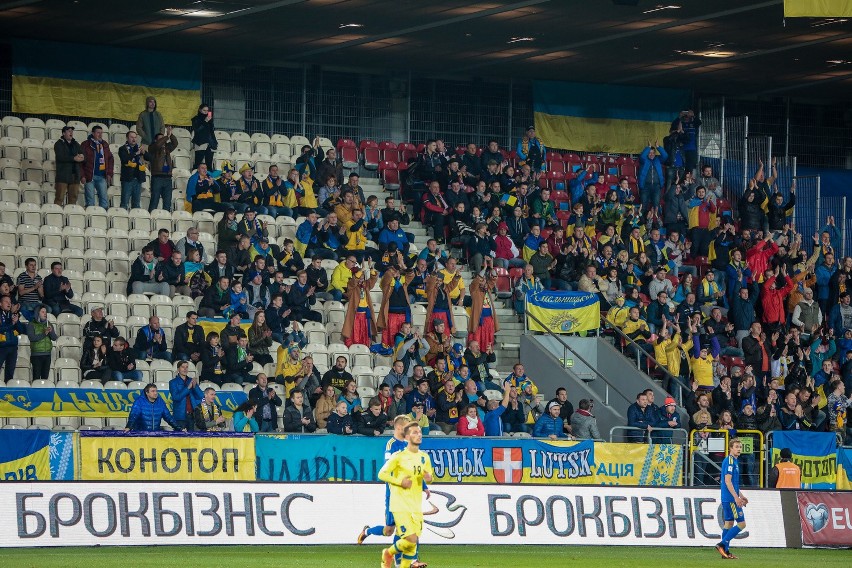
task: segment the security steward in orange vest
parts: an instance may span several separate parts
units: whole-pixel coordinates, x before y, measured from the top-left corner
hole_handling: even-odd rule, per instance
[[[801,489],[801,472],[799,467],[791,461],[792,455],[790,448],[783,448],[780,452],[780,461],[771,469],[769,477],[769,483],[770,487],[779,488]]]

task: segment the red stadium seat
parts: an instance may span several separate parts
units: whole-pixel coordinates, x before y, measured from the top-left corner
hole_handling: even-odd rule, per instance
[[[340,156],[343,166],[350,169],[358,167],[358,153],[357,148],[353,147],[343,147],[339,149]]]
[[[419,143],[421,144],[417,144],[416,147],[418,153],[421,154],[424,152],[425,148],[426,145],[423,143]]]
[[[627,163],[619,165],[619,169],[622,176],[635,177],[637,172],[635,164],[631,163]]]
[[[554,190],[551,195],[551,198],[554,202],[555,209],[558,211],[570,211],[570,196],[566,191],[562,190]]]
[[[568,210],[557,210],[556,213],[557,218],[559,221],[561,226],[567,230],[568,225],[568,221],[572,214],[572,211]]]
[[[410,143],[400,143],[397,148],[400,153],[401,157],[401,162],[407,163],[417,158],[418,154],[416,147]]]
[[[399,171],[396,163],[391,161],[383,160],[378,165],[378,171],[386,189],[391,190],[398,190],[400,187]]]
[[[359,145],[359,149],[362,157],[362,162],[365,169],[376,170],[380,161],[380,154],[377,142],[366,140],[362,140]]]
[[[497,297],[505,299],[511,297],[513,289],[512,280],[509,273],[505,268],[499,267],[495,267],[495,271],[497,276],[497,281],[496,285],[497,289]]]
[[[343,148],[355,148],[357,147],[354,141],[350,139],[341,138],[337,141],[336,148],[337,150],[341,150]]]
[[[548,161],[547,166],[547,171],[560,172],[564,173],[566,166],[565,162],[561,160],[555,160],[551,161]]]
[[[382,161],[392,161],[396,163],[400,161],[400,154],[397,148],[397,144],[392,142],[384,141],[379,143],[380,157]]]

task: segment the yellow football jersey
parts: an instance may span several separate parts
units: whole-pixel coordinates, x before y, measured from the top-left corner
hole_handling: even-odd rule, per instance
[[[422,498],[424,473],[434,474],[430,458],[425,452],[419,451],[415,453],[406,449],[393,454],[381,469],[378,476],[381,481],[389,484],[390,492],[390,510],[395,513],[422,513]],[[406,477],[410,478],[412,483],[410,488],[404,489],[400,484]]]

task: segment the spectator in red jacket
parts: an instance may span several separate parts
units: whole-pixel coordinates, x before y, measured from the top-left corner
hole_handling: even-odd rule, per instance
[[[779,248],[772,238],[772,233],[769,233],[766,237],[747,250],[746,255],[746,264],[759,283],[761,278],[769,267],[769,261],[772,256],[777,253]]]
[[[761,292],[761,299],[763,310],[763,321],[768,327],[768,331],[774,331],[784,327],[786,320],[785,298],[794,289],[794,282],[786,276],[787,269],[785,263],[773,271],[767,270],[765,273],[765,280]]]
[[[485,435],[484,423],[482,419],[479,417],[476,405],[468,405],[465,410],[463,416],[459,418],[457,425],[457,434],[460,436],[477,436],[481,437]]]
[[[497,228],[497,234],[494,238],[495,246],[495,252],[494,265],[506,269],[526,266],[525,260],[519,258],[520,253],[516,245],[508,235],[508,227],[505,222],[501,222]]]

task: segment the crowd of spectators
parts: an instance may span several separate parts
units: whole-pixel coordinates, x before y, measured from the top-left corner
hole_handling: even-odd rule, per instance
[[[531,126],[519,141],[511,163],[494,140],[482,149],[471,143],[455,154],[440,140],[429,140],[408,169],[401,196],[433,234],[426,247],[415,253],[406,203],[365,194],[355,171],[346,176],[334,149],[323,152],[317,139],[303,148],[285,178],[275,165],[259,180],[252,164],[221,163],[215,172],[211,155],[217,145],[210,106],[202,104],[192,122],[196,172],[190,179],[185,196],[192,210],[221,212],[215,251],[205,250],[194,226],[176,244],[164,228],[132,264],[127,293],[183,295],[202,299],[170,339],[154,316],[131,340],[120,337],[103,311],[93,312],[80,365],[85,376],[105,380],[137,380],[136,359],[186,361],[202,366],[186,413],[203,405],[197,382],[259,382],[253,363],[276,363],[274,376],[296,411],[285,414],[285,427],[357,433],[375,431],[403,409],[426,427],[467,434],[513,431],[560,438],[576,427],[596,438],[592,400],[566,414],[565,399],[536,404],[535,386],[511,374],[506,383],[493,384],[490,371],[499,324],[494,291],[499,270],[518,269],[513,306],[520,315],[527,292],[551,289],[596,293],[626,353],[663,370],[664,386],[674,395],[683,384],[690,427],[730,424],[744,428],[848,431],[845,420],[852,366],[852,308],[846,282],[852,275],[852,257],[837,263],[839,234],[832,216],[812,239],[797,233],[790,217],[795,206],[795,185],[786,197],[778,188],[774,162],[767,177],[762,163],[733,209],[709,166],[697,164],[696,137],[700,122],[690,110],[679,114],[662,144],[650,143],[640,152],[637,170],[612,184],[600,165],[590,163],[559,185],[546,176],[548,152]],[[82,313],[59,262],[42,282],[33,258],[16,280],[0,276],[0,353],[7,379],[13,375],[18,333],[30,335],[34,379],[50,370],[50,347],[56,336],[45,314]],[[346,315],[341,334],[347,346],[361,344],[395,359],[394,369],[364,410],[345,358],[322,376],[301,350],[307,343],[300,323],[321,320],[316,300],[344,302]],[[120,151],[123,207],[137,206],[141,184],[150,172],[151,209],[171,206],[172,153],[177,143],[150,99]],[[67,126],[57,144],[57,200],[74,199],[82,184],[88,205],[104,201],[114,160],[97,127],[82,145]],[[674,427],[668,401],[659,409],[643,393],[630,410],[630,425],[645,429]],[[275,243],[259,215],[303,217],[294,238]],[[242,428],[263,430],[279,401],[240,410]],[[470,308],[467,347],[454,343],[456,306]],[[425,329],[411,327],[411,306],[417,302],[428,308]],[[199,317],[226,322],[222,331],[204,334]],[[463,282],[459,262],[470,265],[473,279]],[[266,385],[251,400],[258,402],[271,396]],[[184,428],[198,428],[199,419],[183,419]],[[329,276],[324,260],[341,261]]]

